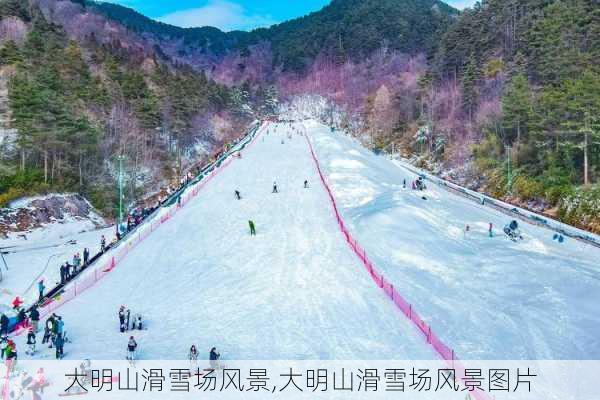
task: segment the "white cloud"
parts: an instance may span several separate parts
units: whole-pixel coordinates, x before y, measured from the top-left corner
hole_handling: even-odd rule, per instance
[[[226,0],[211,0],[203,7],[177,11],[163,16],[157,19],[166,23],[183,27],[194,27],[211,26],[219,28],[226,31],[237,30],[249,30],[255,28],[269,26],[278,23],[269,15],[249,14],[243,6]]]
[[[446,2],[449,2],[447,3],[458,9],[462,10],[468,7],[472,7],[476,2],[476,0],[451,0]]]

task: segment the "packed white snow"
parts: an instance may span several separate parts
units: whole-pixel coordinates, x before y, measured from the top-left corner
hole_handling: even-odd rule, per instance
[[[319,182],[305,139],[281,125],[269,127],[255,144],[218,175],[188,204],[133,250],[111,274],[57,311],[63,318],[70,342],[65,346],[66,358],[121,359],[125,357],[126,344],[130,334],[119,334],[118,308],[123,305],[131,309],[131,315],[142,314],[147,330],[133,332],[140,347],[138,357],[146,359],[184,359],[192,343],[204,354],[214,345],[227,359],[437,359],[421,336],[374,284],[339,232],[326,192]],[[257,236],[249,236],[248,220],[256,222]],[[233,193],[237,188],[243,198],[237,201]],[[43,349],[42,356],[51,357],[51,351]],[[280,193],[271,193],[275,181]],[[309,180],[309,188],[304,188],[304,180]]]
[[[59,266],[67,261],[72,262],[74,254],[78,253],[82,256],[84,248],[89,248],[92,256],[99,251],[101,235],[105,236],[112,239],[116,228],[112,227],[99,229],[97,225],[102,220],[93,214],[93,220],[67,217],[65,221],[52,223],[25,233],[11,233],[8,238],[0,240],[0,246],[4,253],[5,267],[4,263],[0,264],[3,279],[0,283],[0,304],[1,312],[11,308],[11,303],[15,296],[19,296],[28,304],[32,304],[38,297],[37,281],[44,280],[45,286],[49,289],[55,286],[60,280]]]
[[[512,219],[506,215],[449,192],[430,183],[425,192],[411,190],[411,183],[416,176],[383,156],[376,156],[342,133],[331,133],[329,128],[316,123],[306,122],[306,127],[341,210],[352,232],[381,271],[416,308],[444,341],[463,359],[600,359],[600,263],[600,249],[575,240],[566,239],[562,244],[553,240],[553,231],[520,221],[524,241],[508,241],[501,228]],[[489,237],[488,228],[490,221],[493,225],[493,237]],[[408,188],[402,188],[405,179]]]
[[[298,132],[308,132],[349,227],[376,265],[461,359],[596,359],[600,357],[598,305],[600,301],[599,249],[571,240],[561,244],[552,240],[553,231],[521,223],[524,241],[513,243],[500,230],[509,217],[433,186],[422,192],[409,190],[414,175],[384,157],[376,156],[349,138],[313,121],[294,124],[271,124],[255,144],[214,179],[193,200],[131,252],[104,280],[58,310],[72,343],[65,345],[66,358],[123,359],[129,334],[120,334],[117,312],[121,304],[143,315],[147,330],[134,333],[140,347],[140,359],[183,359],[192,343],[203,352],[216,345],[227,359],[433,359],[437,357],[414,328],[376,286],[340,234],[304,138]],[[255,220],[258,235],[250,238],[247,221]],[[494,238],[487,237],[488,222],[494,223]],[[235,200],[235,189],[241,190],[242,200]],[[42,350],[41,357],[50,357],[50,350]],[[271,193],[275,181],[280,193]],[[311,187],[303,188],[304,179]]]

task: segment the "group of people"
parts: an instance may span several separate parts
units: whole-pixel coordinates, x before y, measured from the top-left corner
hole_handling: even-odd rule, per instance
[[[49,343],[49,348],[53,348],[53,345],[56,350],[56,359],[62,359],[64,355],[64,345],[66,341],[66,332],[64,326],[64,322],[61,317],[53,313],[46,321],[42,343],[43,344]]]
[[[214,346],[209,353],[209,361],[211,369],[219,369],[220,365],[219,366],[219,362],[221,355]],[[197,349],[195,345],[192,345],[188,354],[188,358],[192,367],[196,367],[199,358],[199,354]]]
[[[88,248],[85,248],[83,252],[83,258],[78,251],[73,257],[72,262],[66,261],[60,266],[60,272],[61,284],[65,285],[64,284],[69,281],[79,273],[89,262],[90,252]],[[38,283],[39,295],[40,300],[42,300],[45,287],[42,280]]]
[[[120,332],[123,333],[130,330],[143,330],[143,322],[141,314],[137,314],[133,316],[133,321],[131,318],[131,310],[127,309],[122,305],[119,309],[118,316],[119,320]]]

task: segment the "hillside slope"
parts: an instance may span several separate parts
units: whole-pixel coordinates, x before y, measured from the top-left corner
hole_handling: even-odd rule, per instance
[[[286,71],[303,71],[310,66],[316,57],[323,52],[332,52],[342,60],[349,59],[356,61],[365,57],[383,46],[409,54],[424,53],[432,54],[442,34],[457,14],[457,10],[438,0],[334,0],[320,11],[264,29],[258,29],[251,32],[222,32],[215,28],[205,27],[185,29],[171,26],[151,20],[133,10],[114,4],[88,1],[89,7],[120,23],[136,32],[150,35],[160,40],[183,40],[176,53],[166,48],[166,52],[176,59],[182,54],[190,53],[190,57],[182,57],[194,63],[199,63],[201,59],[213,58],[217,60],[230,53],[239,51],[242,55],[251,53],[253,46],[267,43],[272,51],[272,63]]]

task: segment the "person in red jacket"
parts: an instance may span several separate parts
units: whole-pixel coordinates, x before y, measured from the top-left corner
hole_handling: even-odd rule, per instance
[[[18,295],[13,301],[12,304],[14,309],[17,310],[20,308],[23,303],[23,302]]]

